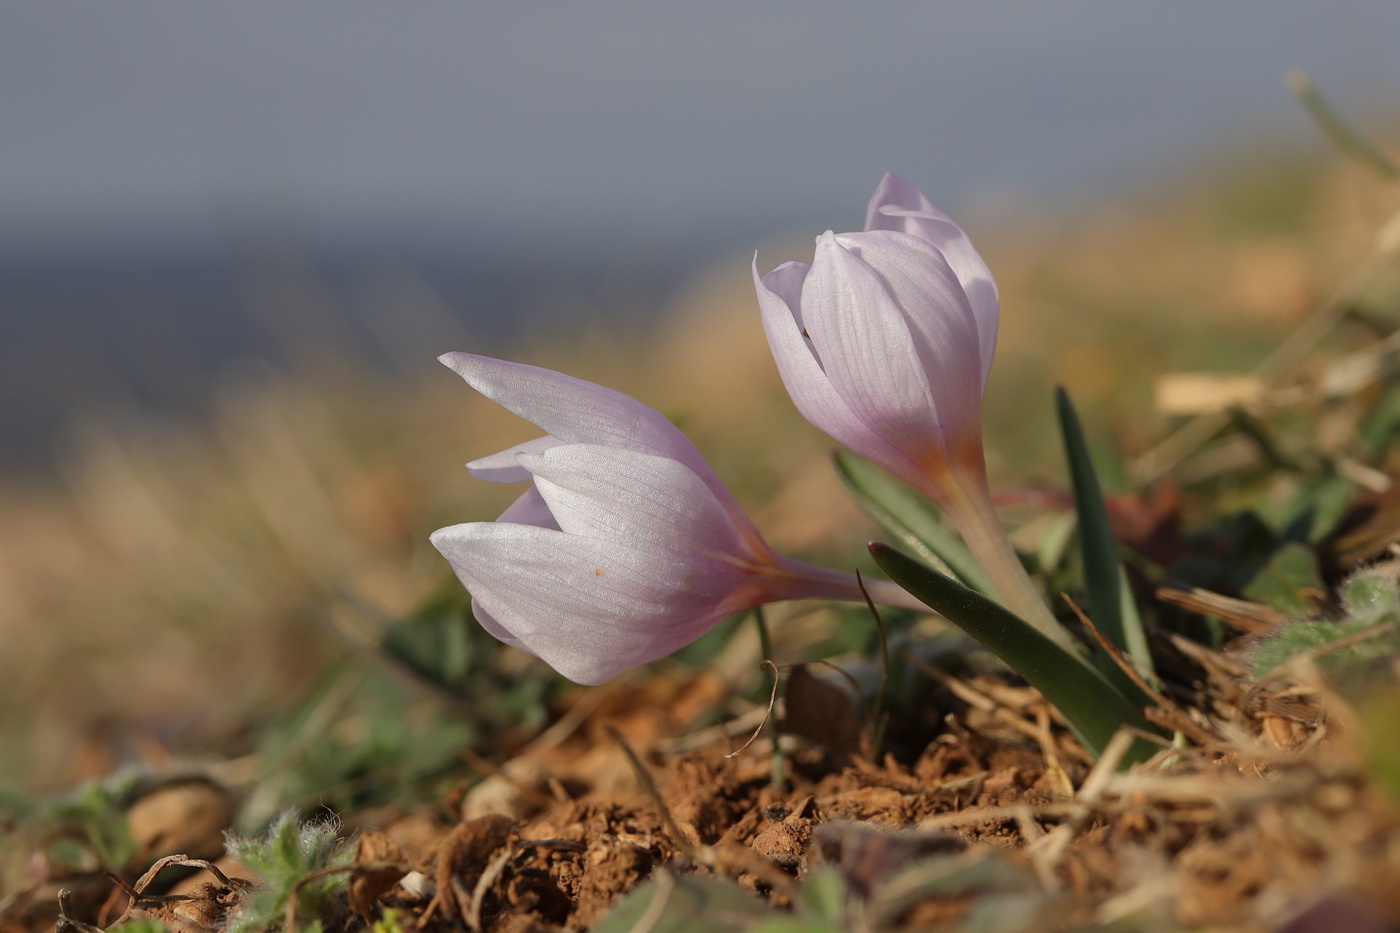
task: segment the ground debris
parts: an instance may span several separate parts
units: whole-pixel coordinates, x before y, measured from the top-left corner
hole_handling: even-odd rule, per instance
[[[464,795],[458,787],[430,814],[395,811],[354,821],[361,830],[339,913],[323,918],[325,933],[367,930],[389,915],[403,932],[581,930],[600,923],[629,892],[690,877],[737,885],[769,911],[802,910],[800,890],[832,871],[846,902],[842,922],[872,930],[958,930],[990,910],[1001,910],[1006,930],[1072,930],[1113,923],[1124,929],[1318,930],[1326,905],[1358,920],[1357,930],[1384,930],[1400,916],[1400,821],[1369,769],[1351,706],[1306,671],[1252,682],[1232,656],[1190,642],[1162,696],[1173,717],[1191,717],[1197,743],[1166,748],[1147,764],[1119,772],[1110,757],[1094,765],[1035,691],[996,671],[937,677],[941,720],[920,749],[903,746],[876,759],[846,747],[839,756],[811,741],[784,739],[783,781],[773,784],[772,744],[763,740],[730,758],[736,742],[718,734],[707,744],[673,742],[653,715],[639,717],[618,687],[606,703],[630,729],[633,763],[598,722],[515,758],[514,774],[528,774],[533,794],[526,818],[491,812],[452,824]],[[168,894],[155,882],[161,864],[137,882],[66,877],[64,929],[89,931],[144,917],[183,933],[217,933],[238,908],[246,883],[220,873]],[[0,933],[46,929],[58,915],[54,878],[0,903]],[[645,696],[687,696],[686,688],[640,686]]]

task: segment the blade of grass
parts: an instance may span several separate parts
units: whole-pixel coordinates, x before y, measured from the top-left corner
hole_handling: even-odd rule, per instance
[[[1090,617],[1101,632],[1120,648],[1149,682],[1154,681],[1155,675],[1144,629],[1130,592],[1095,469],[1091,460],[1081,425],[1066,391],[1056,387],[1056,408],[1072,482],[1079,532],[1079,538]],[[1105,673],[1129,696],[1136,695],[1136,685],[1118,682],[1127,676],[1111,662]]]
[[[873,558],[888,577],[953,622],[1039,689],[1049,703],[1058,709],[1086,749],[1097,758],[1115,733],[1125,725],[1152,732],[1140,709],[1131,702],[1090,663],[1066,651],[1023,620],[991,600],[884,544],[876,542],[869,545]],[[1155,751],[1148,742],[1138,741],[1125,761],[1143,761]]]
[[[856,503],[899,542],[927,563],[980,593],[991,594],[994,590],[980,566],[955,532],[942,522],[934,504],[925,496],[882,469],[850,451],[842,449],[834,452],[833,459],[838,476]]]
[[[1400,172],[1395,163],[1376,146],[1345,122],[1331,105],[1320,94],[1305,71],[1295,70],[1289,74],[1287,81],[1290,90],[1306,108],[1319,126],[1339,149],[1391,181],[1400,181]]]

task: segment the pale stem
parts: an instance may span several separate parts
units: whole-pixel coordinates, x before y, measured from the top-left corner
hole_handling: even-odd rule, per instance
[[[1014,549],[994,509],[985,473],[963,474],[943,487],[942,504],[970,550],[981,566],[1006,607],[1056,643],[1077,655],[1081,652],[1066,629],[1056,620]]]
[[[899,586],[886,580],[864,578],[860,581],[852,574],[807,564],[780,555],[777,559],[781,574],[765,579],[765,602],[787,599],[831,599],[863,603],[865,598],[861,591],[862,582],[872,601],[877,604],[898,607],[925,614],[933,612],[929,607]]]

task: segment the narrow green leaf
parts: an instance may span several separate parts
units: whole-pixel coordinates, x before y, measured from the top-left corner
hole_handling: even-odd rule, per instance
[[[777,912],[738,884],[727,879],[694,875],[671,875],[663,869],[614,905],[610,911],[593,926],[594,933],[627,933],[643,928],[654,933],[739,933],[751,929],[764,920],[778,917]]]
[[[1288,84],[1291,91],[1307,109],[1319,126],[1340,150],[1373,170],[1390,181],[1400,180],[1400,168],[1376,146],[1350,126],[1318,92],[1307,74],[1300,70],[1294,70],[1288,77]]]
[[[929,898],[967,898],[974,901],[992,898],[1001,900],[1038,893],[1039,887],[1033,876],[986,852],[975,852],[926,858],[902,867],[877,887],[874,897],[873,912],[886,921],[892,921],[912,905]]]
[[[978,563],[956,533],[949,529],[940,518],[937,506],[921,493],[867,460],[847,450],[839,449],[832,455],[838,475],[855,502],[904,546],[930,565],[981,593],[991,594],[995,591]]]
[[[869,546],[873,557],[888,577],[973,637],[1032,684],[1057,708],[1090,753],[1098,757],[1119,728],[1126,725],[1146,730],[1150,729],[1140,710],[1087,661],[1063,649],[1018,616],[989,599],[877,541]],[[1154,752],[1149,743],[1138,741],[1124,762],[1143,760]]]
[[[830,865],[821,865],[805,875],[804,883],[798,892],[797,910],[804,916],[839,928],[845,921],[848,892],[847,887],[839,871]]]
[[[1079,420],[1065,390],[1056,387],[1056,407],[1073,487],[1090,620],[1103,634],[1126,654],[1145,678],[1154,678],[1153,666],[1141,620],[1133,604],[1102,493]],[[1105,671],[1111,679],[1131,695],[1137,690],[1125,673],[1113,665]]]
[[[1035,556],[1038,568],[1042,574],[1049,576],[1059,569],[1065,559],[1071,541],[1075,538],[1076,518],[1069,514],[1047,516],[1049,520],[1045,529],[1041,534]]]

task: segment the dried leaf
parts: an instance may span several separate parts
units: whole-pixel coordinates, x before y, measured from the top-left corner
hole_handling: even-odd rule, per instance
[[[372,831],[360,837],[351,871],[348,894],[352,908],[363,917],[368,919],[375,904],[381,896],[393,888],[410,870],[404,851],[393,838],[382,832]]]
[[[470,892],[496,851],[506,844],[515,824],[510,818],[497,814],[491,814],[460,823],[442,844],[437,856],[436,881],[440,909],[450,918],[458,915],[458,905],[453,895],[455,879],[458,886]]]
[[[787,678],[785,692],[785,717],[782,724],[782,731],[805,738],[824,747],[839,761],[847,760],[860,750],[862,741],[862,719],[858,708],[848,692],[811,674],[807,666],[799,664],[792,668]]]
[[[1176,416],[1208,414],[1238,407],[1250,407],[1258,405],[1264,397],[1267,387],[1259,377],[1240,374],[1200,372],[1178,372],[1158,376],[1154,388],[1154,407],[1160,414]]]

